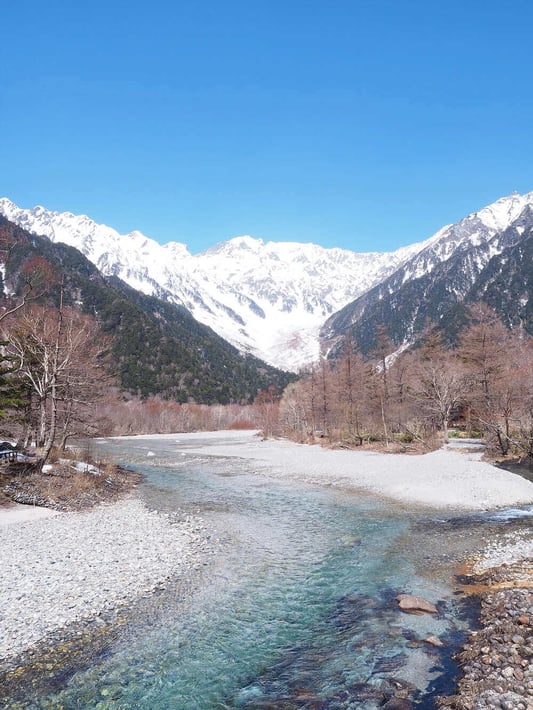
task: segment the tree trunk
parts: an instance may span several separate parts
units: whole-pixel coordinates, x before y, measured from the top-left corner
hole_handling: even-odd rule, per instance
[[[57,387],[56,376],[54,375],[51,388],[51,411],[49,431],[46,443],[44,447],[41,463],[41,468],[45,463],[49,456],[55,440],[57,427],[57,406],[58,402],[57,393]]]
[[[508,439],[503,435],[502,437],[502,430],[498,425],[496,432],[498,443],[500,450],[503,456],[507,455],[509,448],[509,444]]]
[[[382,396],[381,401],[381,411],[383,427],[386,445],[387,449],[389,446],[389,439],[385,413],[384,400]]]
[[[443,430],[444,443],[448,444],[449,440],[449,422],[447,418],[443,418],[442,424]]]
[[[49,456],[55,441],[57,425],[58,401],[58,380],[59,360],[61,345],[61,340],[63,321],[63,285],[62,283],[60,298],[56,336],[54,345],[52,362],[51,395],[51,411],[49,433],[44,449],[40,464],[41,470]]]
[[[39,424],[38,435],[36,443],[37,447],[41,447],[44,446],[46,438],[46,409],[47,403],[46,398],[40,398],[39,407]]]

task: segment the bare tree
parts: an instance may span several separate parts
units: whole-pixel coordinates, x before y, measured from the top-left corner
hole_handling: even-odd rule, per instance
[[[387,447],[389,446],[390,436],[390,428],[388,423],[390,402],[389,397],[389,367],[388,356],[395,350],[384,325],[379,325],[376,329],[376,337],[377,345],[375,350],[372,355],[376,362],[372,379],[374,399],[378,402],[384,438]]]
[[[4,302],[0,308],[0,322],[22,309],[29,303],[42,297],[57,281],[57,276],[51,264],[43,257],[36,256],[26,261],[18,274],[16,290],[12,292],[8,298],[4,298]],[[0,258],[6,265],[15,242],[2,239],[0,243]]]
[[[290,383],[284,390],[280,404],[280,424],[284,434],[297,440],[303,442],[309,429],[309,418],[310,414],[309,409],[306,405],[305,386],[304,382],[302,381]]]
[[[461,332],[458,353],[465,365],[468,375],[468,397],[473,419],[486,434],[488,446],[497,449],[504,455],[508,452],[509,442],[508,423],[502,427],[502,418],[505,419],[504,409],[511,405],[509,384],[516,372],[513,363],[513,353],[516,347],[515,336],[506,328],[494,312],[481,302],[470,309],[471,324]]]
[[[332,370],[331,376],[332,380],[331,389],[333,394],[330,405],[335,427],[340,430],[340,440],[346,439],[350,444],[354,443],[362,444],[364,436],[364,422],[368,419],[369,387],[373,372],[371,364],[362,357],[348,337],[343,352]]]
[[[445,349],[440,338],[437,334],[433,333],[428,335],[422,347],[411,353],[412,373],[411,381],[408,391],[409,395],[428,417],[435,419],[442,430],[445,441],[448,441],[449,424],[453,414],[457,412],[464,399],[466,383],[466,373],[465,368],[457,353]]]
[[[102,351],[105,346],[99,336],[98,327],[93,319],[72,308],[65,307],[61,301],[59,309],[31,305],[15,318],[5,322],[4,335],[10,353],[18,359],[17,376],[27,384],[37,410],[36,444],[42,449],[41,464],[45,462],[60,432],[62,443],[74,433],[73,422],[79,423],[81,409],[94,400],[104,379]]]
[[[258,393],[254,400],[253,407],[256,412],[256,416],[265,437],[271,436],[277,431],[279,422],[279,405],[281,394],[275,385],[270,385],[267,390],[262,391]]]

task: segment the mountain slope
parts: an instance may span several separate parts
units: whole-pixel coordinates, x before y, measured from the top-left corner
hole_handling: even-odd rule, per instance
[[[115,276],[106,277],[76,249],[61,243],[55,244],[46,238],[33,235],[0,216],[0,242],[10,245],[5,271],[5,283],[15,291],[21,269],[33,257],[42,256],[65,278],[65,303],[79,306],[82,310],[95,316],[104,332],[112,335],[115,370],[122,388],[143,396],[158,394],[182,401],[192,400],[203,403],[249,402],[258,392],[272,384],[281,388],[291,379],[288,374],[271,367],[251,356],[244,356],[207,327],[195,321],[186,309],[134,290]]]
[[[512,328],[523,328],[527,332],[533,335],[533,226],[527,226],[521,234],[521,238],[502,252],[491,259],[470,290],[465,300],[468,304],[482,299],[499,314],[505,324]]]
[[[518,243],[531,223],[533,192],[525,195],[514,194],[503,198],[454,224],[445,226],[428,240],[388,253],[359,254],[342,249],[325,249],[314,244],[270,243],[244,236],[222,242],[198,255],[191,255],[184,244],[172,243],[163,246],[136,231],[122,236],[109,227],[97,224],[87,217],[49,211],[41,207],[24,211],[5,198],[0,201],[0,212],[31,231],[77,247],[108,276],[116,276],[143,293],[186,308],[197,320],[210,327],[242,352],[258,354],[266,361],[293,370],[319,357],[319,333],[323,352],[334,354],[341,347],[345,332],[350,332],[365,352],[374,348],[376,324],[384,324],[397,347],[406,347],[429,322],[440,322],[454,305],[463,302],[491,259],[513,244]]]
[[[497,310],[503,315],[505,310],[502,304],[507,301],[508,282],[499,282],[499,296],[495,293],[492,281],[492,304],[488,300],[489,286],[482,287],[491,269],[498,270],[497,264],[503,264],[508,250],[525,242],[526,237],[533,225],[533,192],[523,196],[514,194],[440,231],[439,237],[389,277],[334,315],[325,324],[321,332],[323,349],[333,356],[341,349],[347,332],[364,352],[370,352],[376,345],[376,326],[383,324],[396,347],[407,347],[428,324],[444,323],[452,338],[454,328],[452,314],[457,304],[466,304],[483,298],[491,305],[499,303]]]
[[[256,354],[274,365],[294,370],[318,357],[318,331],[327,317],[387,276],[423,248],[424,244],[417,244],[389,253],[360,254],[340,249],[327,249],[311,244],[287,243],[268,243],[245,236],[222,242],[198,255],[191,255],[183,244],[171,243],[163,246],[137,232],[121,235],[109,227],[97,224],[87,217],[49,211],[41,207],[24,211],[5,198],[0,200],[0,213],[27,230],[76,247],[106,275],[117,276],[136,289],[186,307],[197,320],[209,326],[240,350]]]

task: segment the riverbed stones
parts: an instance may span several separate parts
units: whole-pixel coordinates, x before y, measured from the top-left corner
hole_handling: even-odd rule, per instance
[[[5,527],[2,531],[2,594],[0,598],[0,665],[71,624],[86,621],[97,623],[102,613],[109,614],[145,595],[151,595],[172,579],[192,568],[216,547],[201,519],[182,515],[179,524],[174,517],[148,510],[141,501],[133,497],[114,504],[101,506],[88,512],[70,513]]]
[[[445,645],[443,641],[436,636],[432,634],[430,634],[425,640],[426,643],[435,647],[444,647]]]
[[[410,700],[403,698],[393,698],[387,701],[383,707],[383,710],[410,710],[414,707]]]
[[[455,696],[439,699],[439,706],[461,710],[533,710],[533,630],[530,625],[524,623],[526,616],[529,620],[533,610],[533,579],[531,587],[505,588],[482,593],[481,602],[481,630],[471,633],[461,652],[457,657],[463,673]],[[500,585],[504,578],[509,585],[513,581],[508,572],[499,568],[493,577]],[[484,578],[484,584],[491,580]]]

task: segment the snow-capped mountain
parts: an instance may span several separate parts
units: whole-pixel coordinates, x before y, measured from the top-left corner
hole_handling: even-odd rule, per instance
[[[238,237],[222,242],[199,254],[193,256],[184,244],[173,242],[163,245],[139,232],[122,235],[108,226],[97,224],[88,217],[49,211],[42,207],[22,210],[6,198],[0,199],[0,214],[27,230],[76,247],[106,275],[116,275],[138,290],[186,307],[194,317],[243,351],[249,352],[276,366],[295,370],[319,356],[319,332],[322,326],[326,350],[331,349],[346,330],[364,322],[370,328],[386,306],[397,320],[395,294],[411,292],[412,300],[402,296],[405,313],[405,332],[398,340],[408,342],[424,312],[424,292],[409,285],[433,280],[433,271],[441,279],[448,273],[448,293],[457,298],[465,292],[490,258],[506,247],[506,239],[502,235],[515,224],[519,238],[520,221],[533,207],[533,192],[525,195],[514,194],[503,198],[453,225],[448,225],[427,240],[389,253],[358,253],[340,249],[326,249],[313,244],[267,242],[247,236]],[[449,274],[452,264],[456,274]]]
[[[121,235],[112,228],[97,224],[88,217],[49,211],[39,206],[32,209],[21,209],[4,197],[0,202],[0,214],[27,230],[76,247],[106,275],[116,275],[138,290],[185,306],[199,322],[209,325],[213,330],[240,349],[249,352],[278,367],[295,370],[319,356],[318,332],[326,318],[383,279],[423,248],[425,244],[417,244],[389,253],[358,254],[347,250],[323,248],[313,244],[263,242],[248,236],[237,237],[220,243],[197,255],[191,255],[184,244],[172,242],[163,246],[138,232]]]
[[[351,337],[363,351],[370,351],[375,344],[376,324],[384,324],[395,345],[400,349],[405,349],[427,325],[437,323],[450,312],[456,304],[476,300],[482,297],[477,285],[484,280],[488,266],[496,259],[505,257],[506,251],[529,237],[533,224],[533,192],[524,195],[512,194],[459,221],[442,229],[411,259],[387,277],[328,319],[321,332],[323,352],[336,353],[342,346],[346,333],[350,333]],[[503,303],[506,283],[502,281],[500,288]]]
[[[55,273],[62,276],[64,303],[73,308],[83,306],[84,313],[95,317],[110,356],[111,381],[123,392],[142,397],[158,396],[183,403],[212,404],[251,403],[259,392],[273,386],[281,390],[293,379],[290,374],[275,368],[247,353],[243,354],[207,326],[200,323],[184,308],[135,290],[120,279],[105,275],[78,250],[61,242],[53,243],[46,237],[33,234],[0,215],[0,243],[3,247],[0,259],[2,278],[2,309],[16,305],[26,289],[26,274],[43,258]],[[47,305],[53,314],[54,298]]]

